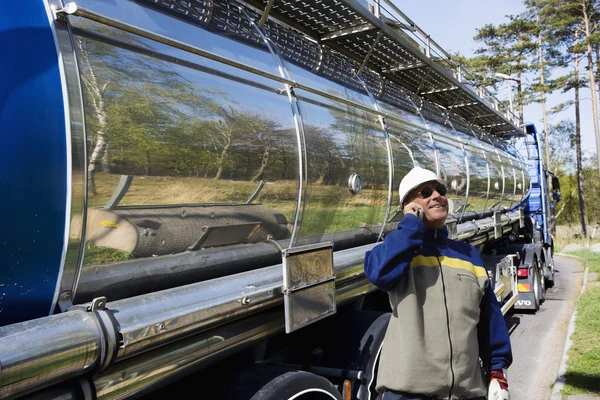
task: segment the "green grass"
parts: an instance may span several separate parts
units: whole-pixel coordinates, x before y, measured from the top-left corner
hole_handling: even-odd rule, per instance
[[[586,289],[579,299],[577,305],[577,315],[575,323],[575,331],[571,337],[572,343],[568,353],[566,384],[562,391],[564,395],[588,394],[600,396],[600,282],[596,280],[587,282]],[[600,253],[594,253],[588,250],[583,250],[569,253],[581,257],[590,272],[600,273]]]
[[[596,230],[591,226],[588,225],[588,234],[586,238],[583,238],[581,234],[581,225],[556,225],[556,233],[554,237],[555,251],[559,251],[568,244],[578,244],[584,247],[590,247],[596,244],[600,243],[600,231]]]
[[[370,226],[381,224],[385,211],[384,207],[373,208],[363,205],[350,206],[337,208],[328,205],[323,207],[317,206],[311,208],[311,212],[306,214],[301,226],[301,236],[308,236],[317,234],[338,232],[356,229],[361,227]]]
[[[593,272],[600,273],[600,253],[596,253],[586,249],[582,250],[569,252],[568,253],[579,257],[583,259],[584,265],[589,268],[589,272]],[[600,337],[600,330],[599,335]]]
[[[132,253],[110,248],[98,246],[88,243],[86,246],[83,265],[90,265],[108,263],[128,260],[134,258]]]

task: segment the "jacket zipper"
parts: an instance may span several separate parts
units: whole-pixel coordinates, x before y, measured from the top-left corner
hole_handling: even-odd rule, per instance
[[[449,314],[447,302],[446,291],[444,276],[441,264],[439,257],[439,251],[436,257],[438,262],[442,284],[442,288],[444,301],[444,306],[446,315],[447,323],[447,333],[449,342],[450,350],[450,362],[451,380],[451,384],[448,397],[450,399],[452,398],[452,394],[453,388],[455,384],[455,376],[453,366],[453,351],[451,335],[450,326]],[[437,237],[437,229],[434,234],[434,237]]]

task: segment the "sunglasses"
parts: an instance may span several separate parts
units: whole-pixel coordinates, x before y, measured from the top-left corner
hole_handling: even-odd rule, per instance
[[[424,199],[428,198],[432,195],[434,190],[438,192],[441,196],[445,196],[447,192],[447,188],[443,185],[438,185],[434,188],[428,187],[423,188],[419,193],[419,196]]]

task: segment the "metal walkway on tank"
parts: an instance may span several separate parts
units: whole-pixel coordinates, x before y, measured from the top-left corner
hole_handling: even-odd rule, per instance
[[[321,44],[343,54],[358,63],[360,72],[367,68],[383,77],[463,118],[474,126],[485,132],[498,137],[505,137],[524,134],[518,123],[518,119],[497,99],[447,53],[388,0],[375,0],[374,4],[352,0],[247,0],[246,2],[263,13],[260,25],[270,16],[300,31]]]

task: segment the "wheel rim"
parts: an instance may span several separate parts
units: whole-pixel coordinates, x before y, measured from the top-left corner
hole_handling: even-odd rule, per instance
[[[542,292],[542,295],[545,291],[545,277],[541,277],[540,280],[540,288]]]
[[[534,278],[534,294],[536,301],[539,301],[539,291],[540,287],[539,282],[539,275],[537,267],[537,262],[535,263]]]

